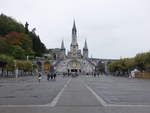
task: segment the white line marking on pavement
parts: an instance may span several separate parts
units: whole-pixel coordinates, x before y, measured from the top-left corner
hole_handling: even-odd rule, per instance
[[[82,81],[82,82],[85,86],[96,98],[100,103],[101,104],[104,106],[108,105],[107,104],[101,97],[96,94],[96,92],[95,92],[86,84]]]
[[[68,85],[70,82],[72,78],[67,81],[67,82],[58,94],[53,100],[52,102],[48,104],[38,105],[0,105],[0,108],[4,108],[7,107],[5,108],[10,107],[55,107],[55,106],[57,103],[64,90]]]
[[[64,90],[68,85],[70,82],[72,78],[67,81],[67,82],[58,94],[53,100],[50,104],[47,104],[51,107],[55,107],[58,101]]]
[[[81,80],[82,82],[85,86],[96,98],[104,107],[150,107],[150,105],[142,105],[136,104],[138,105],[130,104],[126,105],[124,104],[110,104],[104,101],[104,99],[97,95],[96,92],[85,83],[83,82],[85,81]]]
[[[84,81],[80,79],[81,81],[85,86],[96,98],[100,103],[101,104],[105,107],[146,107],[150,108],[150,105],[140,105],[128,104],[124,105],[126,104],[110,104],[105,101],[104,100],[104,99],[97,95],[95,91],[87,85]],[[70,83],[71,79],[70,78],[58,94],[53,100],[51,103],[42,105],[0,105],[0,108],[15,107],[13,108],[17,107],[16,108],[18,107],[19,108],[23,107],[21,108],[26,107],[55,107],[57,103],[65,89],[68,85]]]

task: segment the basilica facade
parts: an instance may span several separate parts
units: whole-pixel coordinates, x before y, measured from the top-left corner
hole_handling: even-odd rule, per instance
[[[88,56],[88,48],[86,40],[85,39],[85,43],[82,52],[80,48],[79,50],[79,47],[77,39],[78,39],[77,35],[77,31],[75,22],[74,20],[72,31],[72,40],[70,45],[70,49],[66,55],[66,49],[64,45],[64,41],[62,41],[61,46],[61,48],[59,48],[52,50],[52,52],[56,60],[55,64],[54,62],[55,71],[58,73],[80,73],[85,74],[94,72],[95,68],[95,65]]]

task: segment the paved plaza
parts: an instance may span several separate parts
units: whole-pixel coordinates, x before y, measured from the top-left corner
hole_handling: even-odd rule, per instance
[[[16,79],[14,78],[0,79],[0,113],[150,113],[150,80],[146,79],[140,79],[136,78],[132,79],[122,77],[104,76],[97,77],[87,76],[80,76],[75,78],[69,77],[57,77],[56,81],[54,80],[48,82],[45,75],[40,83],[38,83],[37,77],[24,77]]]

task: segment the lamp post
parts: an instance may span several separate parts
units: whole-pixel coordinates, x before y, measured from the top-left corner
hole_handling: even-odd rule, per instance
[[[29,56],[27,54],[27,62],[29,60]]]
[[[14,61],[15,65],[15,77],[18,78],[18,67],[16,65],[16,60]]]
[[[32,75],[34,75],[33,72],[33,62],[32,65]]]

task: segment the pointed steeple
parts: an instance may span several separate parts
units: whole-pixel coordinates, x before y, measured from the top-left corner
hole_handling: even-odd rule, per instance
[[[64,45],[64,41],[62,39],[61,48],[61,49],[65,49]]]
[[[75,19],[74,18],[73,28],[77,29],[76,28]]]
[[[88,52],[87,41],[85,39],[85,44],[83,50],[83,56],[84,58],[88,58]]]
[[[87,45],[87,41],[85,39],[85,44],[83,49],[88,49]]]
[[[74,21],[72,31],[72,33],[76,34],[77,30],[76,29],[75,19]]]

